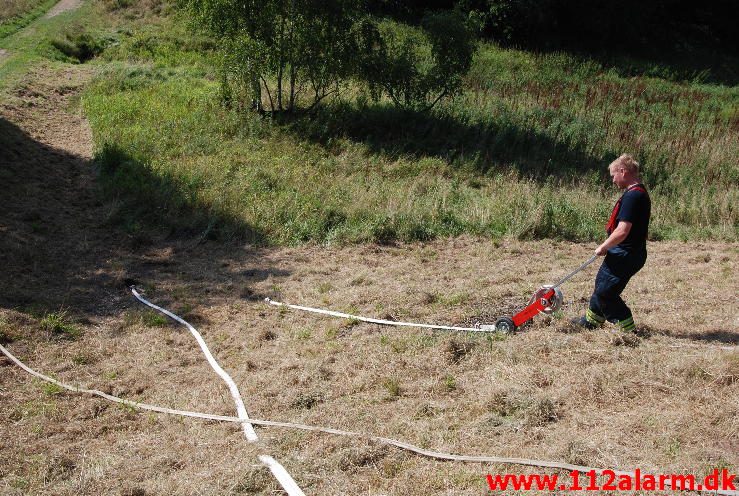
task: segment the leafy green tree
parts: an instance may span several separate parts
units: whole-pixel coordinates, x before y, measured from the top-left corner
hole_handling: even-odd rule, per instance
[[[385,21],[378,23],[366,19],[358,30],[361,52],[358,77],[367,82],[372,96],[377,100],[385,93],[396,105],[405,108],[424,111],[430,109],[442,98],[456,93],[460,88],[462,79],[469,69],[476,46],[474,31],[464,16],[458,12],[441,11],[436,13],[428,13],[423,17],[420,30]]]
[[[311,108],[330,95],[335,95],[353,79],[368,85],[373,96],[378,99],[384,94],[399,106],[420,110],[429,109],[445,96],[453,94],[460,87],[461,79],[470,67],[476,39],[461,13],[445,12],[424,15],[420,30],[388,21],[379,21],[368,16],[363,4],[353,0],[183,0],[194,15],[195,23],[207,29],[219,39],[223,49],[221,82],[224,98],[238,105],[248,104],[261,111],[265,100],[272,111],[291,111],[299,105]]]
[[[195,24],[204,27],[221,40],[223,51],[222,81],[225,96],[232,99],[250,99],[255,108],[262,110],[264,95],[273,111],[293,110],[300,98],[307,99],[312,107],[327,96],[338,91],[340,86],[352,72],[357,54],[357,48],[352,28],[364,11],[358,2],[346,0],[184,0],[194,16]]]

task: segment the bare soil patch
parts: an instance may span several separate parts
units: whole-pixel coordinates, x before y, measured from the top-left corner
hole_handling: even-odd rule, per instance
[[[739,352],[713,347],[737,344],[736,290],[739,243],[651,243],[647,267],[634,278],[625,295],[645,336],[628,344],[614,328],[577,333],[565,322],[583,311],[596,268],[592,267],[565,285],[563,318],[537,317],[532,325],[511,337],[386,327],[273,308],[263,298],[389,319],[447,324],[491,321],[522,308],[538,285],[552,282],[588,258],[594,246],[552,242],[493,241],[464,238],[415,245],[273,248],[166,237],[166,233],[120,231],[107,222],[115,202],[96,187],[89,129],[73,103],[91,69],[81,66],[53,74],[42,68],[0,106],[0,182],[5,189],[0,206],[0,340],[27,364],[64,381],[164,407],[234,415],[228,390],[208,366],[191,336],[180,326],[157,318],[133,298],[125,284],[133,279],[151,301],[171,309],[198,327],[217,359],[238,384],[251,417],[305,423],[390,437],[455,454],[514,456],[645,472],[705,475],[713,467],[739,468]],[[37,495],[276,494],[278,484],[254,458],[266,445],[308,494],[485,495],[485,473],[547,473],[533,468],[438,462],[362,440],[271,428],[259,428],[262,445],[248,445],[237,426],[133,411],[104,401],[51,388],[0,358],[0,493]],[[49,324],[50,313],[79,331],[79,336]]]
[[[60,0],[60,2],[50,9],[45,15],[46,18],[50,18],[60,14],[64,12],[78,8],[82,5],[82,0]]]

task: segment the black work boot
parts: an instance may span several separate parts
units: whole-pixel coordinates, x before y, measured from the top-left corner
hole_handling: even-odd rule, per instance
[[[584,317],[575,318],[570,321],[573,326],[584,329],[591,330],[598,328],[596,325],[588,321],[586,317],[582,316]]]

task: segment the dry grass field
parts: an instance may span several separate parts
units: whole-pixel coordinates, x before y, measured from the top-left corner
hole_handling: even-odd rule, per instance
[[[32,368],[68,383],[159,406],[234,416],[235,412],[227,388],[211,370],[188,330],[146,309],[127,291],[126,282],[133,279],[148,299],[175,312],[197,327],[220,364],[236,380],[250,415],[258,419],[304,423],[388,437],[446,453],[532,458],[622,470],[703,476],[715,468],[739,469],[739,322],[737,312],[739,243],[651,243],[648,264],[630,284],[626,296],[642,329],[638,340],[625,340],[614,327],[579,333],[566,322],[583,311],[596,268],[591,266],[564,286],[565,305],[557,319],[541,316],[515,336],[457,333],[380,326],[279,309],[264,303],[263,298],[381,318],[452,325],[486,322],[521,309],[537,286],[554,281],[588,258],[595,245],[464,238],[417,244],[265,248],[157,235],[127,235],[105,223],[112,205],[102,199],[93,177],[90,132],[73,99],[90,74],[80,65],[58,73],[42,67],[4,98],[0,106],[0,185],[0,343]],[[260,443],[249,444],[236,425],[150,413],[63,390],[33,378],[4,357],[0,358],[0,495],[281,495],[280,487],[255,457],[266,450],[276,456],[308,495],[487,495],[484,474],[557,472],[520,466],[437,461],[367,440],[278,428],[258,428]]]

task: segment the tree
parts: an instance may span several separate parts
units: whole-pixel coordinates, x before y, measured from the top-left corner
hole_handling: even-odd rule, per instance
[[[352,27],[363,12],[358,2],[346,0],[185,0],[197,24],[207,29],[219,39],[223,49],[222,82],[225,94],[242,100],[248,97],[254,107],[262,111],[265,93],[272,111],[293,110],[299,98],[306,98],[314,105],[330,94],[334,93],[351,72],[357,52]]]
[[[271,111],[291,111],[299,104],[312,108],[328,96],[336,94],[353,79],[368,86],[377,99],[386,94],[395,104],[408,108],[424,110],[430,108],[443,97],[454,93],[460,87],[461,79],[470,67],[475,45],[474,36],[460,13],[446,12],[424,15],[420,30],[389,21],[381,21],[370,17],[361,2],[354,0],[184,0],[198,23],[220,39],[223,50],[221,82],[224,97],[240,106],[250,101],[252,107],[262,112],[265,96]]]
[[[385,94],[397,105],[405,108],[424,111],[430,109],[442,98],[453,94],[459,90],[462,79],[469,69],[476,46],[476,41],[473,30],[462,13],[451,11],[442,11],[435,13],[428,13],[423,17],[420,30],[388,22],[379,22],[366,19],[358,30],[361,50],[358,78],[366,81],[375,100]]]

